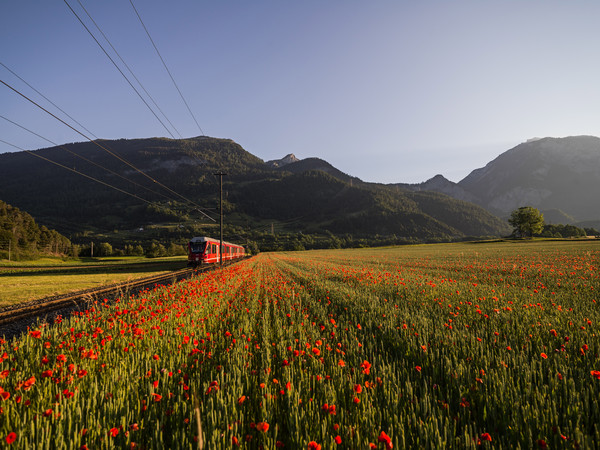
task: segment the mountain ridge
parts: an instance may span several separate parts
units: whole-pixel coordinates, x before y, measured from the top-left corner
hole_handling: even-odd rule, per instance
[[[230,231],[246,237],[257,235],[264,240],[266,235],[253,231],[269,222],[272,230],[276,224],[281,233],[346,236],[351,242],[361,238],[372,242],[376,235],[389,237],[388,243],[430,240],[451,240],[482,236],[499,236],[507,231],[507,225],[483,209],[444,195],[414,194],[407,190],[376,183],[367,183],[340,171],[320,158],[306,158],[275,167],[248,152],[232,140],[206,137],[185,139],[150,138],[146,139],[104,141],[97,142],[132,164],[127,165],[92,143],[75,143],[43,149],[33,152],[65,166],[59,169],[24,152],[0,154],[0,197],[78,241],[99,234],[116,239],[127,235],[136,239],[153,227],[171,228],[169,233],[181,240],[192,234],[214,232],[209,216],[216,220],[218,209],[219,181],[214,174],[220,170],[228,173],[223,178],[223,198]],[[74,173],[70,169],[104,181],[103,185]],[[431,208],[437,201],[439,208]]]
[[[570,223],[600,222],[600,203],[597,198],[596,193],[600,187],[600,138],[585,135],[560,138],[532,138],[502,153],[483,167],[475,169],[456,184],[440,175],[419,184],[401,184],[407,189],[415,191],[428,190],[444,193],[458,199],[470,201],[501,217],[507,217],[513,210],[525,205],[536,207],[556,220],[572,219]]]

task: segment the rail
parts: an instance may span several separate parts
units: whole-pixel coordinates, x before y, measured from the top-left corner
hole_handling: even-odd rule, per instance
[[[22,331],[38,317],[46,317],[55,312],[64,310],[68,313],[94,301],[100,299],[119,296],[140,291],[147,287],[162,284],[170,284],[197,274],[203,273],[219,267],[219,265],[208,265],[198,268],[188,268],[167,273],[89,289],[43,298],[8,306],[0,309],[0,337],[4,335],[10,337]],[[224,261],[225,266],[241,260]]]

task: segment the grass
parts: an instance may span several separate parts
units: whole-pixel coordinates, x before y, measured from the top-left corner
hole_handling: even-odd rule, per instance
[[[3,261],[0,265],[0,307],[54,295],[68,293],[114,283],[124,282],[144,277],[180,269],[186,267],[186,260],[184,256],[150,259],[139,257],[121,257],[68,259],[54,258],[44,258],[36,261],[20,262],[11,262]]]
[[[600,290],[600,242],[501,242],[475,245],[467,243],[369,249],[263,253],[254,258],[174,284],[148,289],[141,295],[102,302],[52,325],[40,321],[28,333],[0,342],[0,442],[15,448],[198,448],[200,423],[205,448],[275,449],[280,448],[358,449],[427,448],[597,448],[600,441],[600,354],[598,294]]]

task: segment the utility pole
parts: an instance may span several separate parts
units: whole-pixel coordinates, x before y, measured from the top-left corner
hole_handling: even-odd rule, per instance
[[[223,263],[223,209],[222,205],[223,199],[223,176],[228,174],[220,171],[214,174],[215,175],[220,177],[220,204],[219,208],[220,214],[220,247],[219,251],[220,265],[224,264]]]

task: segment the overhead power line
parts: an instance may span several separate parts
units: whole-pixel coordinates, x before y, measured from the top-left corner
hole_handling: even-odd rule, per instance
[[[138,187],[160,196],[169,200],[173,200],[173,198],[166,195],[162,193],[155,191],[132,180],[87,158],[72,151],[62,145],[60,145],[33,131],[7,118],[0,114],[0,118],[1,118],[26,131],[52,144],[57,147],[61,148],[67,152],[75,156],[116,176]]]
[[[150,99],[154,105],[171,126],[179,136],[182,139],[182,135],[171,121],[166,115],[156,102],[152,96],[147,90],[120,54],[116,49],[108,38],[97,23],[92,17],[80,0],[77,0],[79,4],[88,17],[96,27],[101,34],[117,56],[118,56],[120,60],[139,85],[144,92]]]
[[[183,95],[176,82],[159,51],[142,19],[134,5],[132,0],[129,0],[138,18],[150,40],[155,50],[164,66],[172,81],[180,96],[201,133],[203,136],[205,135],[197,120],[188,104]]]
[[[12,70],[0,61],[0,65],[1,65],[12,74],[34,91],[60,111],[66,116],[90,134],[95,138],[98,138],[94,134],[83,125],[66,112],[45,96],[39,91],[22,78]]]
[[[66,0],[64,0],[65,3],[86,30],[109,59],[115,67],[136,93],[146,106],[161,124],[169,134],[172,138],[176,138],[146,101],[126,75],[123,72],[112,58],[81,19]]]
[[[161,183],[139,169],[123,158],[107,149],[95,141],[46,109],[2,80],[0,82],[19,95],[71,129],[105,151],[129,166],[139,173],[173,194],[191,204],[195,206],[199,212],[212,221],[215,222],[217,221],[202,211],[202,207],[194,202]]]
[[[1,139],[0,138],[0,142],[8,145],[28,153],[29,154],[58,166],[101,184],[142,201],[149,204],[154,203],[129,192],[111,185],[98,179],[85,174],[75,169],[66,166],[50,159],[42,156],[32,151],[24,149],[18,146],[8,142]]]

